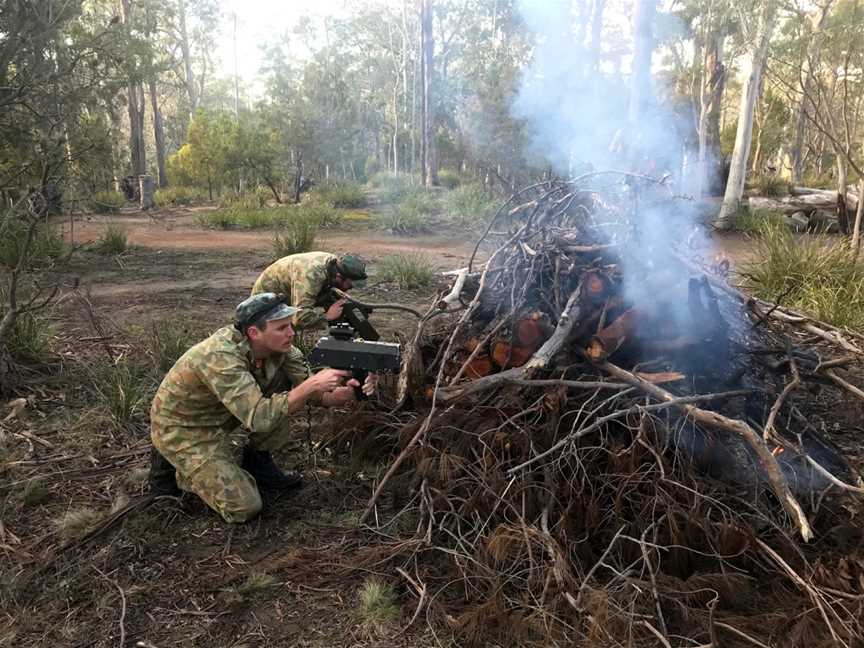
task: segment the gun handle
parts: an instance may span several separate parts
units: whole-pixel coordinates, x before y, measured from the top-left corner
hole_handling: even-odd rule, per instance
[[[368,396],[362,391],[362,387],[368,374],[368,371],[360,369],[352,369],[352,377],[359,382],[359,386],[354,387],[354,391],[355,397],[358,402],[368,400]]]

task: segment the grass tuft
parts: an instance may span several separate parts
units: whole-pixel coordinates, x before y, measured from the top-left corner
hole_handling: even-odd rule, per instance
[[[317,186],[310,191],[307,200],[314,202],[319,202],[331,205],[336,208],[345,208],[350,209],[359,208],[365,206],[367,201],[363,189],[359,184],[348,182],[331,182]]]
[[[368,630],[378,633],[382,632],[399,618],[399,609],[392,586],[376,578],[369,578],[364,582],[359,591],[358,595],[357,616],[362,626]]]
[[[185,329],[178,317],[152,322],[145,339],[148,354],[152,361],[155,369],[161,373],[165,373],[171,369],[176,361],[198,340],[186,327]]]
[[[44,358],[48,351],[53,334],[53,330],[48,321],[29,312],[18,314],[6,342],[9,352],[14,356],[38,360]]]
[[[376,266],[376,275],[379,280],[396,283],[402,289],[424,288],[432,284],[434,277],[434,268],[430,259],[425,255],[420,253],[400,254],[402,253],[384,256]]]
[[[158,206],[184,206],[204,202],[208,199],[206,192],[198,188],[182,186],[171,186],[155,191],[155,201]]]
[[[255,592],[268,589],[279,584],[274,576],[268,574],[252,572],[248,576],[245,581],[236,588],[237,593],[249,594]]]
[[[274,233],[271,244],[276,259],[289,255],[312,251],[314,247],[320,222],[317,218],[297,212],[293,218],[289,220],[278,230]]]
[[[104,513],[94,509],[82,508],[68,511],[55,520],[55,526],[58,533],[66,542],[81,537],[96,526],[105,517]]]
[[[788,222],[782,212],[768,209],[758,209],[751,211],[744,206],[735,213],[733,220],[735,229],[744,233],[759,235],[765,228],[772,229],[776,228],[783,229],[789,229]]]
[[[125,361],[121,361],[113,365],[103,365],[97,372],[94,382],[94,389],[114,429],[118,431],[125,429],[136,415],[140,413],[152,384],[151,378],[137,367]]]
[[[775,174],[765,173],[758,174],[752,179],[751,184],[752,188],[761,196],[772,197],[784,196],[789,194],[789,183],[784,180]]]
[[[375,189],[378,199],[383,203],[391,203],[401,201],[406,195],[415,191],[419,185],[419,178],[410,174],[404,173],[378,172],[369,178],[369,185]]]
[[[846,241],[841,242],[826,236],[795,237],[787,228],[765,223],[755,238],[756,244],[754,258],[759,260],[745,266],[748,287],[756,296],[772,301],[779,299],[783,305],[797,309],[836,326],[864,330],[864,267],[857,263],[854,252]]]
[[[490,196],[478,185],[468,185],[455,189],[444,196],[444,211],[448,220],[458,227],[473,227],[488,221],[494,212],[495,208]]]
[[[103,214],[115,214],[119,213],[121,208],[125,205],[125,198],[122,193],[114,191],[101,191],[93,194],[89,201],[89,207],[94,213]]]
[[[124,253],[128,248],[128,241],[126,233],[121,227],[114,225],[109,225],[101,234],[95,246],[96,251],[100,254],[108,256],[114,256]]]

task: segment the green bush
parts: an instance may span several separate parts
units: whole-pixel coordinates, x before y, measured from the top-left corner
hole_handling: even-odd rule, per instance
[[[338,226],[342,220],[342,213],[338,210],[327,203],[319,202],[305,202],[300,205],[292,208],[298,215],[316,222],[321,227],[329,228]],[[294,218],[293,214],[287,218]]]
[[[248,210],[264,208],[273,197],[272,191],[265,187],[255,187],[247,189],[244,193],[229,192],[219,198],[219,208],[231,208]]]
[[[26,312],[18,315],[6,341],[9,351],[13,356],[29,358],[34,360],[43,358],[49,349],[49,343],[53,335],[52,329],[47,321],[29,312]]]
[[[92,195],[89,201],[89,206],[92,212],[103,214],[114,214],[119,213],[120,209],[125,205],[125,198],[122,193],[114,191],[101,191]]]
[[[797,237],[786,228],[765,222],[758,233],[753,257],[755,261],[745,266],[748,288],[757,296],[772,302],[782,296],[783,305],[806,312],[819,319],[837,326],[861,329],[864,325],[864,267],[856,262],[855,255],[847,242],[837,243],[835,239],[825,236]]]
[[[195,344],[198,340],[183,323],[182,319],[178,317],[152,322],[146,337],[147,352],[151,359],[155,368],[160,374],[164,374],[172,368],[174,364],[189,348]]]
[[[274,233],[272,240],[272,247],[275,258],[281,258],[289,255],[312,251],[314,246],[320,222],[315,218],[298,212],[291,218],[285,221],[284,225]]]
[[[114,429],[119,431],[125,428],[137,414],[141,413],[146,403],[148,392],[152,385],[151,378],[138,367],[126,361],[121,361],[115,364],[105,365],[98,368],[95,373],[93,387]]]
[[[207,192],[198,188],[183,186],[173,186],[155,191],[155,201],[158,206],[183,206],[203,202],[207,200]]]
[[[397,234],[413,235],[427,230],[430,217],[437,206],[433,196],[421,188],[413,188],[404,194],[397,203],[375,214],[375,219],[378,226]]]
[[[496,208],[489,195],[480,187],[476,185],[467,185],[456,189],[444,195],[444,211],[448,220],[461,227],[470,227],[488,221]]]
[[[366,202],[366,196],[361,186],[355,183],[345,182],[333,182],[317,186],[309,192],[307,199],[313,202],[320,202],[327,203],[337,208],[346,208],[351,209],[365,206]]]
[[[789,183],[775,174],[764,173],[755,175],[751,182],[751,187],[761,196],[767,196],[772,197],[789,195]]]
[[[811,172],[805,175],[802,180],[803,186],[813,188],[831,189],[836,191],[837,187],[837,179],[833,176],[831,172],[824,172],[820,174]]]
[[[444,169],[438,171],[438,181],[441,186],[451,190],[459,187],[462,183],[460,175],[455,171]]]
[[[119,255],[126,251],[128,247],[128,241],[126,233],[121,227],[114,225],[109,225],[101,234],[96,244],[95,248],[98,253],[105,255]]]
[[[765,229],[780,228],[789,229],[788,221],[781,211],[766,209],[758,209],[751,211],[744,206],[735,213],[733,220],[735,229],[745,233],[758,235]]]
[[[419,179],[411,174],[386,172],[380,172],[373,175],[369,181],[370,186],[376,189],[379,200],[386,203],[399,201],[406,195],[416,190],[419,185]]]
[[[393,282],[403,289],[425,288],[433,283],[435,273],[431,260],[425,255],[419,253],[385,255],[375,267],[377,278],[382,281]]]
[[[365,581],[359,591],[356,615],[361,626],[368,631],[377,634],[384,634],[399,618],[399,608],[394,590],[392,586],[372,576]]]
[[[369,156],[366,160],[364,166],[364,173],[367,178],[370,178],[380,172],[382,168],[381,164],[377,157],[373,156]]]
[[[40,223],[35,230],[33,239],[30,246],[28,267],[33,267],[50,265],[59,258],[68,250],[60,235],[54,227]],[[29,226],[26,222],[8,217],[5,221],[0,214],[0,266],[11,268],[16,266],[20,258],[21,249],[25,243]]]

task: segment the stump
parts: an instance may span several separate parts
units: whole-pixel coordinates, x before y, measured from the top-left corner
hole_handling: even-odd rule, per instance
[[[145,211],[155,207],[155,191],[156,187],[154,178],[150,175],[140,175],[139,180],[140,210]]]

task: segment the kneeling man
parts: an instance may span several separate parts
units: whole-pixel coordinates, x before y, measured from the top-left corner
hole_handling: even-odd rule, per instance
[[[150,480],[153,494],[177,494],[178,488],[196,494],[229,523],[242,523],[256,516],[263,507],[259,489],[287,489],[302,486],[302,475],[281,472],[274,462],[270,452],[286,444],[289,420],[309,402],[332,408],[355,402],[353,387],[359,386],[348,371],[325,369],[311,376],[301,352],[292,345],[294,334],[292,319],[298,309],[285,303],[285,296],[264,292],[248,298],[236,307],[234,326],[223,327],[185,353],[165,376],[153,401],[150,414],[153,447]],[[230,437],[241,426],[245,439],[241,463],[236,462]],[[376,390],[377,377],[370,374],[361,389],[369,396]]]

